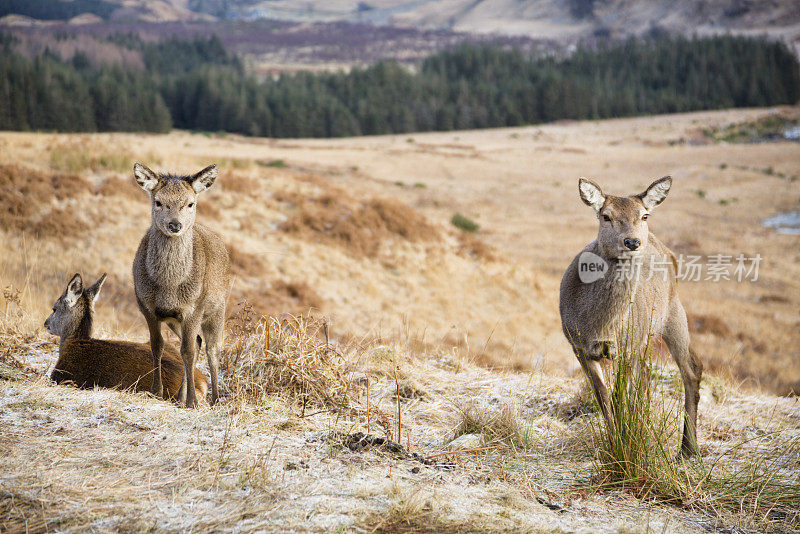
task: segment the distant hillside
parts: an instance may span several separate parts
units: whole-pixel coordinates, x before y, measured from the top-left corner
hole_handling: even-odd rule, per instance
[[[672,2],[653,0],[469,0],[308,0],[301,2],[290,0],[124,0],[77,0],[71,1],[11,0],[0,5],[0,17],[15,13],[43,20],[71,18],[83,12],[92,13],[113,21],[147,21],[151,22],[226,19],[253,19],[262,18],[308,22],[346,21],[473,33],[492,33],[573,42],[579,39],[617,37],[664,32],[705,35],[710,33],[765,34],[787,41],[797,48],[800,44],[800,4],[793,0],[676,0]]]

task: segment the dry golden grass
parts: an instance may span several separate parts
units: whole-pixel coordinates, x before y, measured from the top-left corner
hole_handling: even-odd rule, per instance
[[[580,380],[560,379],[537,372],[488,371],[471,363],[494,342],[491,335],[476,347],[466,339],[446,341],[448,348],[411,330],[365,334],[311,317],[263,317],[233,299],[223,362],[224,399],[217,407],[186,411],[140,394],[51,386],[41,376],[56,355],[38,326],[66,280],[62,240],[52,239],[15,247],[21,255],[2,258],[0,272],[12,285],[5,291],[0,328],[0,409],[0,529],[5,531],[46,530],[181,531],[307,531],[362,530],[380,532],[533,532],[583,529],[691,531],[699,522],[775,531],[797,528],[795,519],[775,522],[712,500],[675,507],[651,506],[620,493],[585,490],[591,480],[592,436],[586,426],[592,419]],[[258,253],[252,229],[236,233],[229,227],[238,291],[244,298],[268,290],[277,314],[309,303],[335,310],[340,297],[317,279],[302,277],[304,262],[317,261],[313,268],[333,277],[343,265],[369,276],[387,272],[383,262],[389,259],[413,274],[414,248],[405,249],[409,256],[343,259],[340,244],[310,246],[306,241],[272,241],[303,261],[273,264],[273,255]],[[735,446],[726,460],[747,465],[760,461],[798,461],[781,455],[798,436],[797,408],[790,400],[746,395],[713,378],[707,379],[701,402],[700,446],[708,463]],[[130,268],[119,251],[136,245],[141,228],[118,235],[120,249],[112,246],[115,231],[150,212],[146,201],[131,214],[116,210],[120,223],[104,217],[109,233],[88,229],[74,253],[94,271],[104,266],[117,273]],[[128,333],[116,324],[133,298],[125,273],[102,293],[97,319],[101,332]],[[384,435],[420,457],[442,462],[441,466],[384,450],[353,451],[330,437],[358,432]],[[426,255],[459,268],[479,271],[474,280],[495,280],[481,262],[459,257],[457,239],[443,231],[440,242]],[[246,210],[249,217],[268,217],[270,208],[226,192],[214,199],[227,211]],[[453,453],[448,445],[454,435],[479,432],[490,449]],[[323,188],[282,173],[267,177],[275,188]],[[497,295],[499,284],[477,289],[479,296]],[[667,384],[678,384],[674,371],[662,369]],[[98,197],[90,192],[75,196],[90,205]],[[92,240],[101,238],[110,250],[91,249]],[[443,279],[434,276],[422,287],[429,290]],[[26,244],[24,235],[11,235],[14,244]]]
[[[116,300],[99,308],[100,326],[110,332],[142,340],[147,334],[130,293],[130,261],[150,216],[147,196],[135,186],[124,163],[135,158],[164,170],[190,172],[215,160],[222,165],[219,183],[199,200],[199,220],[222,233],[231,248],[237,275],[230,305],[247,298],[265,313],[301,313],[312,307],[329,316],[336,334],[413,341],[423,350],[457,347],[486,366],[542,370],[574,376],[580,371],[560,330],[557,301],[559,277],[573,255],[594,237],[596,221],[574,191],[578,175],[593,177],[611,193],[637,192],[658,175],[673,174],[676,182],[668,200],[653,214],[650,228],[679,254],[762,254],[759,282],[680,282],[678,291],[691,317],[719,318],[717,326],[694,325],[693,343],[709,369],[731,379],[785,394],[800,388],[800,361],[794,348],[800,344],[800,263],[792,252],[797,236],[777,234],[761,225],[763,218],[800,206],[796,185],[800,171],[795,144],[785,142],[741,145],[681,143],[697,132],[763,117],[766,110],[740,110],[622,120],[555,124],[538,127],[415,135],[415,143],[406,143],[406,136],[326,140],[267,141],[233,136],[214,138],[174,131],[170,136],[115,134],[80,135],[0,133],[3,190],[14,193],[2,195],[4,242],[0,267],[0,285],[19,288],[34,330],[71,272],[111,273],[107,290]],[[453,230],[448,221],[456,211],[469,214],[482,228],[476,236]],[[427,187],[396,187],[397,180]],[[283,167],[257,163],[283,161]]]
[[[693,531],[698,524],[777,531],[797,528],[797,518],[768,519],[711,498],[668,507],[635,500],[620,492],[592,489],[593,438],[587,427],[598,415],[563,416],[566,408],[582,397],[581,381],[531,374],[491,372],[473,365],[455,353],[412,355],[404,346],[369,343],[335,344],[326,339],[322,323],[306,318],[240,318],[233,321],[223,367],[225,394],[219,405],[190,411],[140,394],[103,390],[88,391],[49,384],[40,376],[54,356],[51,349],[17,340],[20,358],[37,363],[33,374],[0,379],[0,472],[0,524],[4,530],[82,530],[301,531],[363,530],[381,532],[533,532],[583,529]],[[800,437],[795,404],[789,399],[744,394],[719,382],[702,388],[700,446],[707,464],[723,461],[744,467],[759,462],[796,462],[799,451],[787,447]],[[353,450],[334,438],[358,433],[385,434],[404,448]],[[493,449],[448,452],[449,440],[461,431],[478,429]],[[464,413],[457,409],[483,400],[489,408],[478,412],[479,428],[466,429]],[[657,368],[670,395],[680,397],[673,370]]]
[[[345,357],[344,353],[324,339],[325,324],[302,316],[290,316],[283,320],[272,317],[262,317],[253,324],[240,316],[241,333],[234,336],[234,340],[224,352],[221,360],[222,368],[229,378],[227,386],[233,396],[240,400],[256,405],[265,404],[270,398],[284,397],[289,404],[307,406],[315,409],[326,408],[343,411],[348,408],[351,400],[350,389],[358,387],[347,380],[344,363]]]

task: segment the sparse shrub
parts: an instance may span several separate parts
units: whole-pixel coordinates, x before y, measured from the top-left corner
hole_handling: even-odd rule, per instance
[[[265,161],[261,160],[257,160],[256,163],[264,167],[273,168],[278,168],[282,169],[287,167],[285,161],[281,159],[274,159],[276,160]]]
[[[452,217],[450,222],[454,226],[464,231],[472,233],[477,232],[480,228],[478,224],[471,219],[459,213],[455,213]]]

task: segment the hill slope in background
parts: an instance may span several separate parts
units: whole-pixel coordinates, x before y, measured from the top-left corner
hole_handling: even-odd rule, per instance
[[[618,37],[668,31],[687,35],[717,33],[767,34],[787,41],[796,47],[800,36],[800,9],[793,0],[774,0],[767,2],[753,2],[745,0],[715,0],[664,2],[653,0],[533,0],[522,2],[515,0],[379,0],[366,1],[344,0],[310,0],[299,3],[292,0],[255,1],[251,0],[159,0],[155,2],[136,0],[81,0],[81,2],[64,2],[72,7],[68,10],[40,5],[41,1],[13,2],[0,15],[10,12],[48,19],[70,18],[82,9],[116,22],[137,20],[150,22],[261,18],[305,22],[331,22],[342,21],[472,33],[491,33],[551,40],[564,44],[582,39]],[[25,20],[12,16],[9,22],[24,24]],[[52,16],[44,16],[50,9]]]

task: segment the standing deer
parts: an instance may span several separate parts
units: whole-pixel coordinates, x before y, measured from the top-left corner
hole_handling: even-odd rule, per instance
[[[582,200],[596,212],[599,222],[598,237],[576,256],[565,272],[560,285],[560,312],[563,330],[591,384],[611,436],[614,431],[608,390],[603,380],[601,360],[612,357],[618,348],[616,342],[621,332],[625,333],[627,342],[635,349],[643,347],[650,335],[657,335],[662,338],[679,368],[685,391],[685,415],[681,448],[682,455],[697,454],[696,427],[699,387],[703,366],[689,346],[689,336],[685,311],[678,298],[676,287],[676,261],[673,253],[647,229],[649,213],[666,198],[673,180],[668,176],[655,181],[643,193],[624,197],[605,195],[597,184],[584,178],[579,179],[579,193]],[[627,275],[617,276],[627,270]]]
[[[45,327],[49,333],[60,337],[59,358],[50,377],[57,383],[69,381],[81,388],[101,387],[149,391],[153,368],[149,344],[95,339],[91,338],[94,315],[94,307],[106,277],[105,273],[90,287],[84,289],[81,276],[75,273],[64,292],[54,303],[52,313],[45,322]],[[177,398],[182,378],[183,366],[178,352],[171,346],[165,346],[162,378],[168,398]],[[208,391],[206,377],[196,369],[195,374],[196,394],[203,399]]]
[[[194,387],[195,356],[204,341],[211,376],[212,404],[219,400],[218,371],[218,355],[222,342],[225,317],[226,298],[230,276],[229,257],[222,239],[212,231],[195,222],[197,196],[213,184],[217,176],[217,165],[212,165],[191,176],[181,176],[156,173],[138,162],[134,166],[134,176],[139,186],[151,195],[151,225],[141,241],[133,263],[134,288],[139,307],[147,322],[149,329],[154,370],[161,369],[163,342],[161,323],[165,322],[181,339],[180,353],[184,364],[184,377],[178,398],[188,407],[195,407],[197,403]],[[163,391],[160,372],[154,372],[151,392],[160,397]]]

